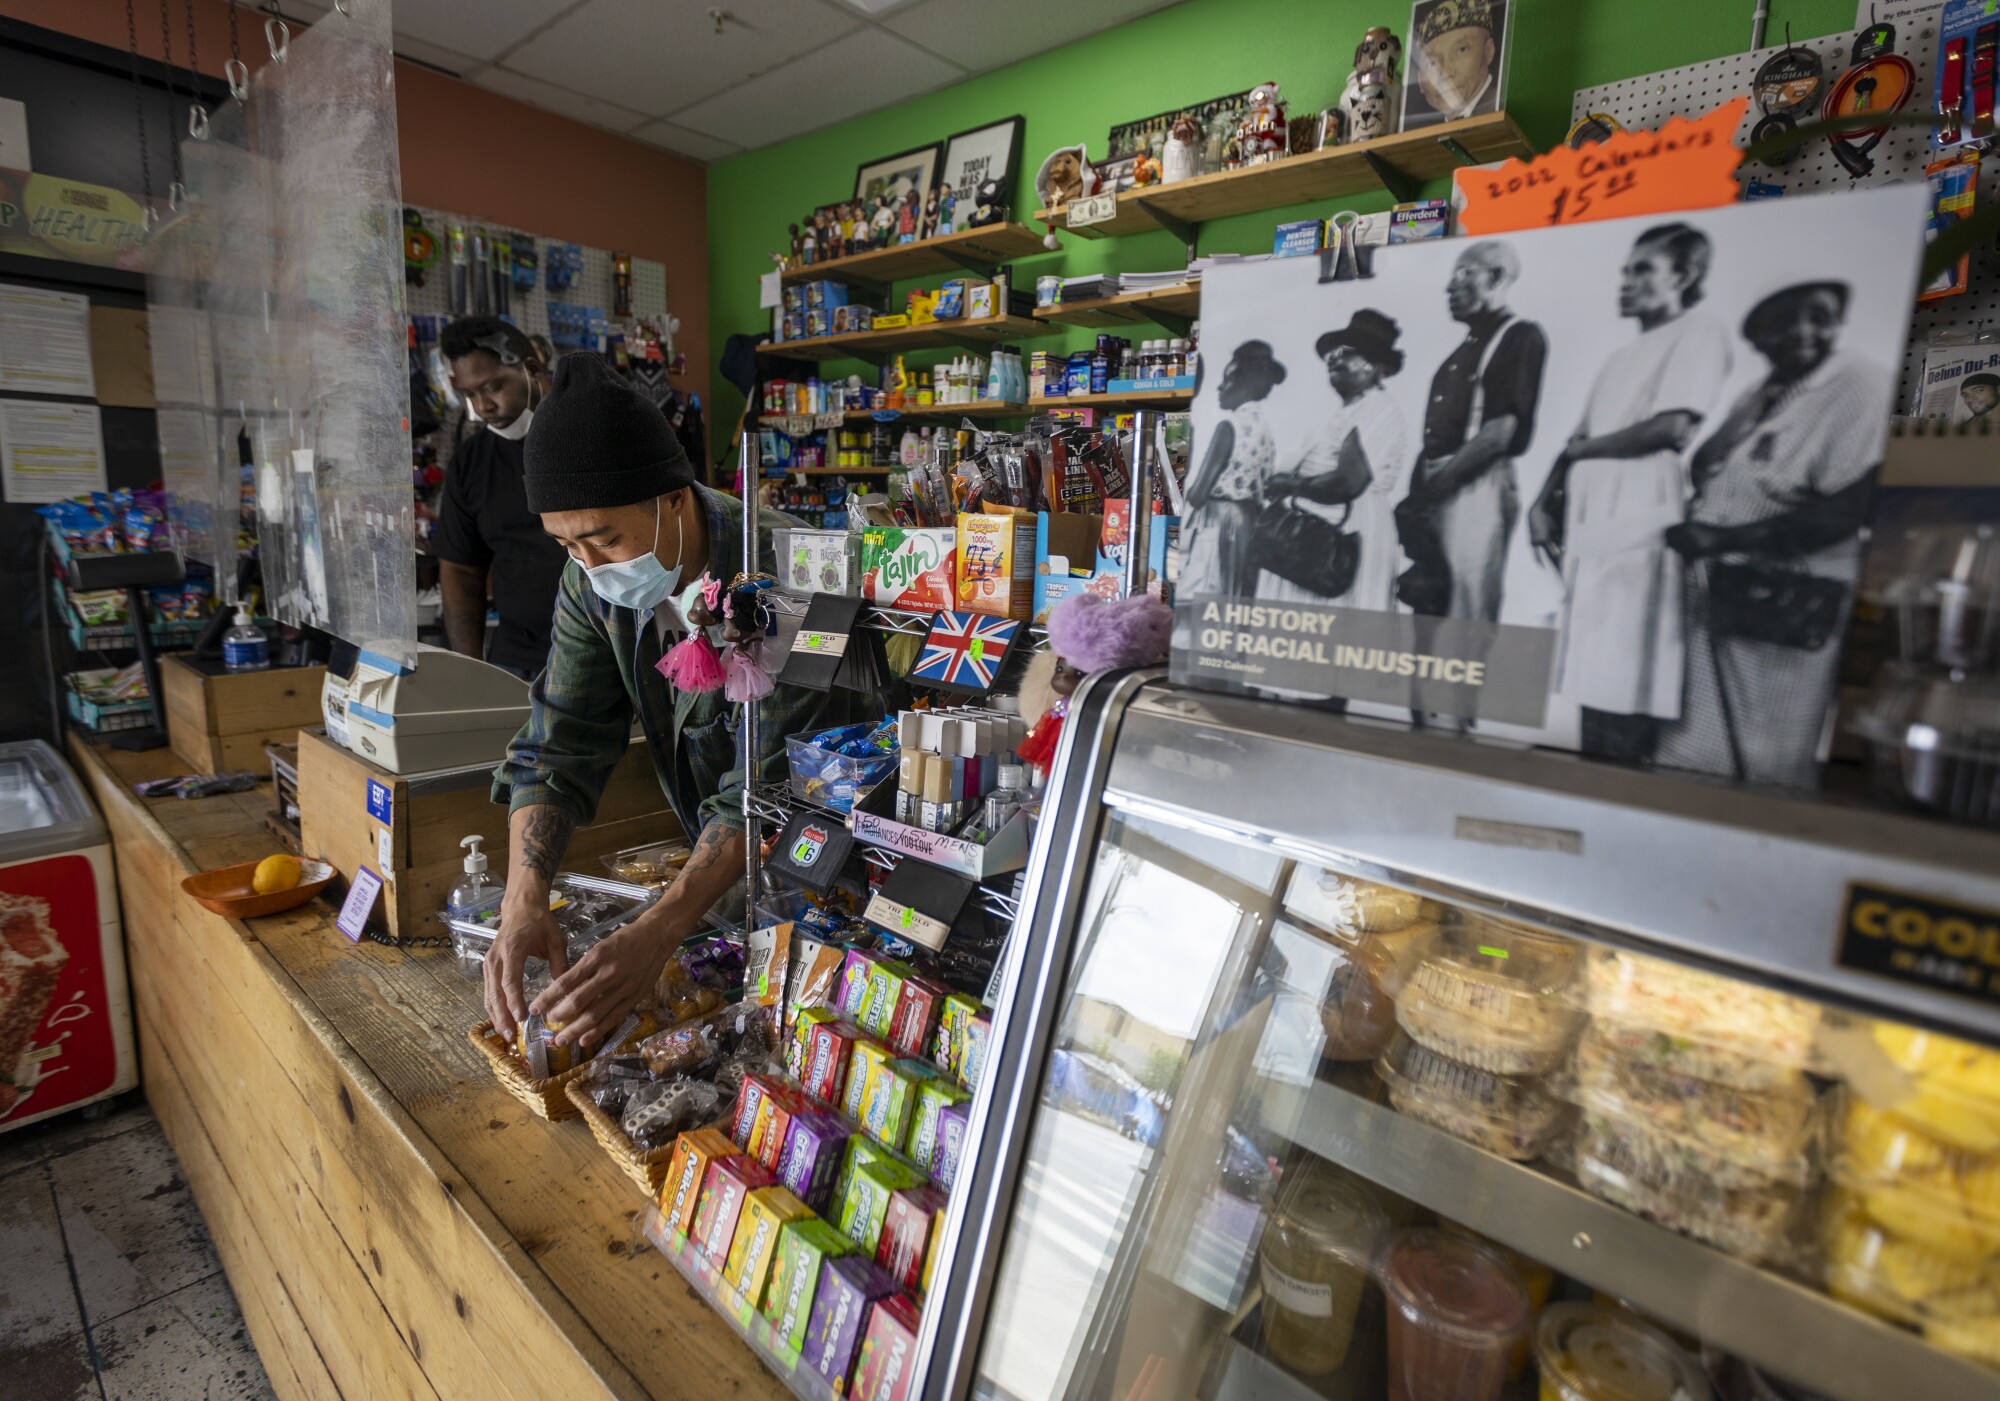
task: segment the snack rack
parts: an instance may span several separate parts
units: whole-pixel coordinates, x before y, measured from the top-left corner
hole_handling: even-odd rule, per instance
[[[1917,1306],[1900,1322],[1830,1290],[1835,1194],[1850,1190],[1847,1097],[1865,1088],[1851,1052],[1900,1023],[1905,1046],[1956,1037],[1981,1056],[2000,1046],[2000,1000],[1965,931],[2000,926],[2000,837],[1925,819],[1364,724],[1263,701],[1179,690],[1144,672],[1095,680],[1075,698],[1025,889],[953,1214],[954,1256],[940,1260],[912,1394],[927,1397],[1380,1397],[1396,1344],[1379,1237],[1356,1246],[1347,1265],[1367,1282],[1336,1324],[1261,1251],[1301,1169],[1332,1175],[1381,1199],[1396,1229],[1428,1214],[1472,1232],[1571,1298],[1618,1300],[1621,1325],[1677,1338],[1685,1358],[1708,1367],[1718,1401],[1747,1396],[1990,1398],[2000,1383],[1957,1318]],[[1579,969],[1631,957],[1724,992],[1724,1014],[1776,998],[1809,1010],[1818,1028],[1809,1059],[1784,1073],[1812,1093],[1815,1133],[1798,1148],[1812,1176],[1768,1251],[1711,1243],[1705,1225],[1607,1198],[1564,1135],[1514,1152],[1481,1144],[1406,1099],[1370,1060],[1323,1057],[1340,1000],[1340,942],[1300,890],[1389,890],[1425,910],[1415,928],[1487,927],[1570,944]],[[1345,1362],[1319,1376],[1299,1371],[1267,1330],[1288,1306],[1352,1335]],[[1413,935],[1384,1035],[1411,1035],[1412,986],[1435,961],[1436,933]],[[1053,1069],[1081,1059],[1108,1085],[1144,1083],[1121,1101],[1080,1090]],[[1897,957],[1890,920],[1909,946],[1922,920],[1951,936],[1924,956]],[[1733,1202],[1729,1183],[1691,1171],[1694,1204]],[[1580,972],[1560,1015],[1602,1019]],[[1699,1163],[1721,1128],[1678,1141],[1683,1163]],[[1977,1289],[1939,1302],[1972,1311],[1990,1307]],[[1869,1262],[1838,1257],[1850,1279]]]

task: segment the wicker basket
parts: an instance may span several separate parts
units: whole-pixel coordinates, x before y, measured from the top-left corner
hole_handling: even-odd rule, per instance
[[[643,1153],[635,1149],[623,1130],[620,1121],[607,1113],[591,1100],[583,1083],[572,1083],[564,1086],[567,1099],[588,1125],[598,1142],[615,1163],[645,1191],[649,1198],[657,1198],[664,1184],[673,1152],[672,1143]]]
[[[540,1116],[551,1121],[562,1121],[576,1116],[577,1107],[564,1093],[565,1086],[583,1075],[589,1065],[589,1061],[561,1074],[539,1080],[531,1079],[511,1045],[500,1037],[489,1019],[469,1029],[468,1038],[488,1058],[496,1078],[504,1088]]]

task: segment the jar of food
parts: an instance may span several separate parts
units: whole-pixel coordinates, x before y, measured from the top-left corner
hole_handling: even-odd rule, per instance
[[[1504,1388],[1508,1357],[1528,1323],[1529,1303],[1526,1291],[1505,1260],[1479,1244],[1435,1230],[1411,1230],[1396,1237],[1382,1255],[1379,1274],[1387,1303],[1391,1401],[1498,1401]]]
[[[1566,1302],[1547,1307],[1536,1330],[1535,1348],[1540,1372],[1540,1401],[1710,1401],[1711,1389],[1697,1362],[1658,1330],[1620,1310],[1597,1304]]]
[[[1271,1358],[1300,1376],[1320,1376],[1338,1369],[1347,1357],[1367,1277],[1368,1264],[1390,1229],[1386,1211],[1368,1184],[1316,1158],[1308,1158],[1289,1174],[1260,1245],[1260,1277],[1263,1290],[1262,1337]]]

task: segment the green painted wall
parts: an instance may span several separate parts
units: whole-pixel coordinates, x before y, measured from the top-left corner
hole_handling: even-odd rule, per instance
[[[814,207],[850,196],[857,163],[1018,113],[1026,119],[1016,212],[1033,213],[1032,175],[1049,149],[1081,140],[1102,152],[1110,125],[1275,79],[1295,114],[1334,102],[1362,30],[1385,18],[1399,30],[1407,25],[1407,0],[1187,0],[1181,4],[1085,40],[881,112],[710,166],[708,176],[711,355],[718,355],[727,334],[768,330],[770,312],[758,309],[757,278],[772,269],[769,254],[785,245],[787,227]],[[1733,53],[1748,44],[1753,0],[1518,0],[1508,105],[1535,144],[1545,149],[1564,135],[1574,89]],[[1030,287],[1036,275],[1180,267],[1183,249],[1167,234],[1092,241],[1068,237],[1062,251],[1016,264],[1016,284]],[[1203,251],[1267,251],[1275,222],[1387,206],[1385,194],[1236,218],[1204,226]],[[1800,39],[1851,25],[1853,0],[1775,0],[1767,33],[1776,42],[1789,22]],[[739,395],[716,376],[711,434],[719,452],[742,405]],[[1056,349],[1087,343],[1093,332],[1025,341],[1024,349]],[[874,373],[855,361],[829,371]],[[938,355],[918,355],[909,363],[926,364]]]

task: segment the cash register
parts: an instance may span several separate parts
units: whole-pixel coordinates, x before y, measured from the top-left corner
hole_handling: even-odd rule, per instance
[[[331,655],[321,698],[327,734],[333,741],[397,775],[499,763],[529,713],[529,684],[506,670],[469,656],[427,644],[337,644]]]

